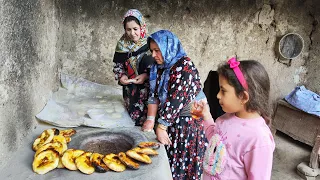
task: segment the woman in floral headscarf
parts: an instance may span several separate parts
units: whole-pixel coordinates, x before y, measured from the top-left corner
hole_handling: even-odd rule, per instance
[[[149,49],[147,44],[146,29],[146,25],[144,19],[142,15],[138,10],[134,9],[130,9],[125,15],[123,20],[123,24],[125,32],[118,42],[117,45],[113,60],[114,64],[113,72],[115,73],[115,79],[118,80],[119,85],[123,85],[123,95],[125,106],[131,118],[135,121],[135,125],[140,126],[143,124],[146,118],[147,110],[147,101],[149,90],[149,86],[148,75],[150,66],[154,62],[152,57],[147,54]]]
[[[193,100],[197,100],[206,99],[201,87],[200,79],[198,71],[193,63],[187,56],[178,38],[171,32],[166,30],[162,30],[152,34],[148,39],[148,44],[153,57],[157,63],[151,67],[150,74],[150,96],[148,102],[148,117],[156,117],[158,113],[156,133],[157,138],[161,143],[166,145],[167,154],[171,168],[173,179],[200,179],[202,172],[202,166],[203,158],[206,146],[206,141],[203,127],[202,118],[192,117],[190,113],[191,105]],[[143,129],[148,129],[153,128],[154,124],[151,120],[144,123]]]

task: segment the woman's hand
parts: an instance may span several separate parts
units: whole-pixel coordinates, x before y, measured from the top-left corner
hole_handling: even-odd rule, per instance
[[[148,77],[147,73],[142,73],[144,74],[141,74],[137,76],[135,77],[137,78],[134,78],[136,81],[132,83],[137,84],[143,84],[146,79],[148,79]]]
[[[163,144],[166,145],[171,145],[172,143],[170,139],[169,138],[167,131],[158,127],[156,129],[156,133],[158,141]]]
[[[158,104],[148,104],[147,107],[148,110],[146,120],[144,123],[142,127],[142,131],[152,131],[153,127],[154,127],[155,119],[157,114],[158,108]]]
[[[124,75],[120,78],[120,83],[123,85],[127,85],[131,83],[129,82],[128,81],[128,77],[125,75]]]
[[[154,126],[154,120],[146,120],[143,125],[142,127],[142,131],[149,132],[153,130]]]
[[[207,104],[207,100],[199,100],[201,101],[196,101],[192,104],[191,113],[193,117],[203,117],[204,120],[208,120],[212,118],[210,111],[209,105]]]

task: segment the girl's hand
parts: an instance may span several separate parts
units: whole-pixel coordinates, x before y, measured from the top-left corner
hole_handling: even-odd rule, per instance
[[[193,117],[203,117],[204,120],[208,120],[212,118],[210,111],[209,105],[207,104],[207,100],[202,100],[198,101],[195,101],[192,105],[191,109],[191,113]]]
[[[136,81],[132,83],[137,84],[143,84],[144,82],[148,77],[147,73],[145,73],[138,75],[135,79]]]
[[[163,144],[166,145],[171,145],[172,143],[170,139],[169,138],[167,131],[162,129],[158,127],[156,129],[156,133],[158,141]]]
[[[128,77],[125,75],[124,75],[120,78],[120,83],[123,85],[127,85],[131,83],[129,82],[128,81]]]
[[[142,131],[149,132],[153,130],[154,126],[154,120],[146,120],[143,125],[142,127]]]

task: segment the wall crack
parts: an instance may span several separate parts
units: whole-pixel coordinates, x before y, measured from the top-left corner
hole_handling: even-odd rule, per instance
[[[318,22],[315,17],[313,13],[309,12],[309,14],[313,20],[312,21],[312,28],[310,34],[309,32],[309,36],[310,44],[308,50],[309,48],[309,52],[312,48],[313,42],[312,37],[315,31],[318,24]]]

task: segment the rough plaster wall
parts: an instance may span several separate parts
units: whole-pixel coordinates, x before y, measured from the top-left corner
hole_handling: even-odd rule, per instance
[[[260,61],[266,68],[269,73],[272,84],[272,91],[271,95],[273,101],[283,97],[294,89],[296,85],[305,84],[314,91],[320,91],[319,78],[317,72],[319,68],[319,26],[313,25],[314,21],[319,21],[319,2],[308,0],[296,0],[288,1],[276,0],[264,1],[260,0],[222,1],[200,0],[196,1],[186,0],[176,0],[144,1],[140,0],[128,1],[117,0],[113,1],[96,0],[90,1],[80,0],[64,1],[60,0],[56,2],[60,17],[61,27],[59,33],[59,58],[63,63],[62,71],[71,74],[86,78],[101,83],[110,84],[115,83],[112,71],[112,60],[115,46],[117,41],[123,33],[123,27],[120,21],[124,13],[130,8],[138,8],[147,18],[149,33],[162,29],[172,30],[180,38],[187,53],[195,63],[200,71],[203,83],[210,70],[215,70],[217,65],[233,55],[237,55],[240,60],[253,59]],[[297,58],[293,60],[290,67],[278,62],[279,55],[276,53],[278,42],[282,36],[290,32],[299,33],[305,40],[304,52]],[[286,60],[279,59],[285,64]]]
[[[210,70],[215,70],[218,64],[235,54],[241,59],[255,59],[264,64],[270,75],[272,86],[272,99],[275,100],[287,94],[297,85],[306,84],[308,88],[319,93],[320,89],[319,62],[320,41],[319,26],[319,1],[305,0],[243,0],[235,1],[231,0],[223,1],[201,0],[196,1],[186,0],[163,0],[155,1],[134,0],[130,1],[118,0],[111,1],[99,0],[71,0],[67,1],[59,0],[52,1],[28,0],[23,1],[11,0],[0,0],[0,53],[1,57],[0,74],[0,158],[4,159],[9,157],[19,146],[24,137],[36,126],[35,116],[44,106],[53,90],[58,87],[58,75],[61,63],[63,72],[83,77],[96,82],[108,84],[115,84],[112,71],[112,59],[116,43],[123,32],[121,17],[130,8],[138,8],[147,18],[149,33],[162,29],[170,29],[179,36],[187,53],[193,60],[200,71],[203,82]],[[305,46],[303,54],[292,62],[290,68],[278,62],[277,44],[281,36],[289,32],[297,32],[305,39]],[[9,161],[0,161],[0,165]]]
[[[279,8],[275,16],[277,23],[277,29],[281,34],[289,32],[294,32],[298,33],[303,37],[304,41],[304,50],[302,55],[293,61],[292,66],[290,67],[283,66],[273,72],[272,76],[273,76],[276,83],[273,88],[278,96],[275,97],[282,97],[287,94],[297,85],[306,85],[306,87],[316,92],[320,93],[320,88],[319,79],[320,81],[319,72],[320,65],[319,56],[320,58],[319,49],[319,40],[320,36],[319,31],[319,27],[318,23],[319,21],[320,1],[291,1],[285,2],[279,1],[275,6]],[[275,72],[279,75],[274,76]],[[277,33],[278,37],[281,35]]]
[[[26,0],[22,1],[14,0],[0,0],[0,58],[1,56],[0,70],[0,159],[6,159],[6,161],[0,161],[0,167],[10,160],[11,155],[20,145],[26,135],[36,127],[35,115],[43,108],[49,97],[51,92],[58,87],[57,67],[55,47],[56,43],[56,26],[54,10],[54,4],[49,1],[36,0],[30,1]]]
[[[61,27],[59,29],[58,41],[59,45],[57,51],[60,51],[58,57],[63,63],[62,72],[88,79],[95,82],[111,84],[114,83],[114,79],[112,70],[110,70],[113,64],[111,59],[113,55],[116,43],[119,36],[122,32],[120,25],[121,19],[120,21],[121,6],[114,3],[114,1],[95,0],[89,1],[84,0],[82,1],[72,0],[68,1],[60,0],[56,0],[58,18],[61,23]],[[125,4],[123,1],[121,4]]]
[[[320,23],[320,8],[318,5],[315,9],[314,14],[310,14],[313,20],[312,25],[312,29],[310,32],[309,39],[310,43],[308,48],[309,52],[309,56],[306,62],[306,67],[308,70],[306,74],[306,78],[304,81],[307,87],[311,90],[320,94]]]

